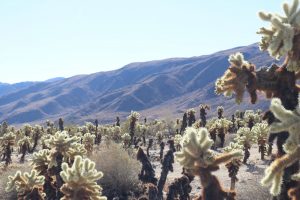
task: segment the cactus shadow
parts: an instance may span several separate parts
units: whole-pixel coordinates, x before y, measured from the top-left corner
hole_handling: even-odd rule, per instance
[[[265,170],[265,168],[263,168],[251,163],[252,164],[246,164],[247,170],[246,168],[246,172],[248,172],[254,174],[263,174]]]

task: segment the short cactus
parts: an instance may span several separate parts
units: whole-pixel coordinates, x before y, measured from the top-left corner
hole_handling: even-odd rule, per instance
[[[16,188],[18,194],[18,198],[21,199],[31,199],[42,200],[45,198],[45,194],[43,192],[44,176],[40,176],[36,175],[38,174],[36,170],[31,170],[30,174],[26,172],[23,174],[19,171],[18,170],[14,176],[10,176],[8,177],[9,181],[8,180],[7,186],[5,190],[8,192],[14,190],[12,189]]]
[[[95,142],[95,137],[97,136],[90,134],[92,133],[87,133],[83,136],[82,141],[83,142],[85,149],[86,149],[88,154],[91,155],[93,151],[93,147]]]
[[[64,182],[61,188],[61,190],[64,196],[61,200],[80,200],[84,199],[99,200],[105,200],[108,198],[101,196],[102,188],[98,185],[96,181],[100,179],[103,175],[102,172],[98,172],[95,168],[95,163],[88,159],[84,159],[80,156],[76,156],[73,165],[69,167],[68,163],[62,163],[62,170],[60,174]]]
[[[11,149],[12,147],[15,143],[15,139],[16,137],[14,133],[10,132],[7,133],[6,133],[1,137],[0,138],[0,143],[2,147],[1,150],[1,152],[3,156],[2,160],[5,160],[5,164],[6,166],[10,164],[12,162],[11,155],[12,151]]]
[[[253,143],[254,144],[256,141],[256,136],[251,132],[250,128],[242,127],[237,132],[237,137],[234,139],[238,144],[243,145],[244,149],[244,156],[243,163],[245,164],[250,156],[250,151],[249,151]]]
[[[259,123],[255,124],[251,131],[255,134],[257,142],[259,146],[259,151],[261,154],[261,159],[264,160],[264,158],[266,151],[266,145],[269,133],[269,127],[267,123],[265,122],[263,123]]]
[[[234,197],[235,193],[232,191],[225,191],[221,186],[218,180],[211,172],[216,170],[219,168],[219,164],[228,162],[233,159],[241,156],[242,155],[241,151],[235,151],[218,155],[211,150],[210,149],[213,143],[213,141],[209,138],[207,129],[205,128],[195,129],[190,127],[187,128],[182,140],[182,148],[180,152],[175,152],[176,159],[183,167],[194,174],[199,176],[203,187],[202,195],[202,199],[206,200],[210,199],[221,200],[228,197]]]

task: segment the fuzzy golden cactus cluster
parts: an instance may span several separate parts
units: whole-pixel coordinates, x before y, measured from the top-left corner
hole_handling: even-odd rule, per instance
[[[15,141],[16,137],[14,133],[12,132],[7,132],[9,133],[5,133],[1,138],[0,136],[0,143],[2,147],[9,145],[10,146],[15,144]]]
[[[18,197],[22,199],[35,199],[39,200],[44,199],[45,195],[43,192],[44,176],[39,176],[36,170],[31,170],[30,174],[26,172],[24,174],[20,173],[22,172],[18,170],[14,176],[10,176],[8,177],[9,181],[7,182],[7,186],[5,190],[8,192],[13,190],[15,188],[18,194]]]
[[[95,138],[96,136],[88,132],[89,133],[84,134],[83,138],[82,136],[82,141],[86,150],[87,150],[88,154],[91,154],[93,150],[93,147],[95,142]]]
[[[268,51],[271,56],[279,60],[283,56],[288,56],[289,60],[287,64],[287,69],[296,72],[300,70],[299,53],[299,46],[300,20],[300,12],[298,9],[299,4],[299,0],[293,0],[293,2],[290,6],[287,2],[283,4],[283,8],[285,16],[280,15],[276,13],[259,12],[259,17],[263,20],[271,23],[271,26],[268,28],[262,27],[257,33],[262,35],[260,45],[260,49],[264,51]]]
[[[87,153],[83,146],[79,143],[80,139],[80,138],[75,136],[71,137],[70,137],[66,131],[61,131],[63,132],[58,131],[52,136],[47,140],[45,141],[49,146],[51,149],[49,168],[50,168],[57,165],[56,161],[56,157],[59,153],[60,154],[62,155],[65,162],[66,162],[70,159],[72,159],[77,155],[84,155]]]
[[[98,172],[95,168],[95,163],[88,159],[84,159],[80,156],[76,156],[73,164],[70,168],[67,163],[62,163],[62,171],[60,174],[64,182],[63,187],[62,185],[61,190],[65,196],[60,200],[80,200],[84,199],[99,200],[106,200],[107,198],[101,195],[102,188],[98,185],[96,181],[100,179],[103,175],[102,172]]]
[[[245,127],[241,127],[237,132],[237,136],[234,140],[239,144],[245,146],[243,147],[247,147],[250,148],[252,144],[254,144],[256,141],[256,137],[250,129],[251,128]]]
[[[230,97],[233,93],[233,91],[236,95],[236,101],[238,104],[242,102],[243,98],[243,95],[246,89],[246,86],[248,81],[249,73],[252,73],[255,69],[255,67],[245,60],[243,54],[241,53],[237,53],[230,55],[228,60],[230,64],[230,67],[225,72],[223,76],[216,81],[215,86],[215,90],[216,94],[221,94],[222,92],[225,96]]]
[[[137,120],[135,121],[139,120],[140,116],[140,114],[139,113],[135,111],[131,111],[131,113],[127,118],[131,120]]]
[[[230,160],[233,158],[241,156],[241,151],[234,151],[229,153],[225,155],[218,155],[210,149],[214,142],[209,138],[207,129],[205,128],[196,129],[189,126],[186,130],[181,143],[182,148],[180,152],[175,153],[176,159],[184,168],[191,170],[195,172],[200,168],[206,168],[210,166],[217,166],[222,163]]]
[[[253,127],[251,131],[253,132],[256,137],[256,139],[258,143],[258,144],[265,143],[268,137],[270,131],[269,129],[269,125],[265,122],[261,122],[263,123],[256,123]]]
[[[228,146],[224,147],[223,150],[225,153],[229,153],[231,152],[238,151],[242,152],[243,148],[243,145],[240,144],[235,142],[230,142]],[[237,157],[231,160],[231,163],[235,165],[240,166],[241,155],[240,157]]]

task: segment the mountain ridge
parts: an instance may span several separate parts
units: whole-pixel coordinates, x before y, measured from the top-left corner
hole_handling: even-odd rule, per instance
[[[144,116],[152,118],[163,117],[167,115],[174,117],[180,116],[188,107],[196,107],[201,103],[207,103],[211,104],[213,108],[223,104],[225,108],[228,112],[232,112],[236,109],[267,107],[266,100],[261,101],[259,104],[252,106],[247,102],[239,106],[235,105],[233,97],[228,99],[222,96],[216,96],[214,93],[214,81],[223,74],[229,65],[228,60],[229,55],[238,51],[244,53],[245,57],[258,66],[264,66],[276,62],[265,53],[260,52],[256,43],[248,46],[237,47],[228,50],[224,50],[208,55],[196,56],[189,58],[172,58],[143,62],[139,62],[131,63],[119,69],[103,72],[99,72],[87,75],[79,75],[51,82],[41,82],[5,95],[0,95],[0,121],[5,120],[16,124],[28,122],[33,123],[38,123],[46,119],[50,119],[54,120],[61,117],[70,123],[82,123],[85,121],[90,121],[96,118],[103,122],[111,122],[118,114],[122,119],[132,110],[140,111]]]

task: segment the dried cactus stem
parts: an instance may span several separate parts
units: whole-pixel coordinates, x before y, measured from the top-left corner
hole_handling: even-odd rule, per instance
[[[143,182],[144,183],[151,183],[155,185],[157,184],[157,179],[155,177],[155,172],[151,164],[151,163],[148,158],[144,152],[141,148],[139,148],[137,154],[137,160],[138,160],[142,163],[142,167],[141,171],[139,175],[139,180]]]
[[[160,144],[160,157],[161,163],[163,160],[163,153],[165,145],[164,141],[163,143],[162,141]]]
[[[150,148],[152,148],[153,144],[153,139],[149,139],[148,143],[147,152],[147,156],[150,157],[150,153],[149,152]]]
[[[244,146],[244,154],[243,163],[246,164],[248,159],[249,159],[250,155],[250,150],[249,152],[250,147],[248,146]]]
[[[222,200],[226,199],[230,200],[234,200],[236,195],[234,191],[228,191],[224,190],[216,176],[212,175],[211,172],[216,170],[219,168],[217,167],[213,168],[199,168],[198,173],[201,183],[203,187],[201,196],[197,199],[200,200],[213,200],[211,199],[218,200]]]
[[[163,188],[165,184],[169,171],[173,172],[173,168],[174,158],[173,151],[171,148],[164,157],[164,159],[162,165],[162,169],[160,178],[158,184],[157,189],[158,187],[158,199],[161,200],[163,199]]]
[[[5,165],[8,166],[12,161],[11,157],[12,151],[10,145],[7,145],[5,149],[5,154],[4,152],[5,158]]]
[[[225,165],[226,166],[228,170],[229,176],[231,179],[231,181],[230,190],[234,191],[235,189],[235,185],[238,180],[237,176],[239,169],[241,165],[241,161],[238,159],[236,159],[230,162]]]
[[[265,144],[260,144],[259,147],[259,152],[261,156],[261,160],[264,160],[264,157],[266,153],[266,148]]]

